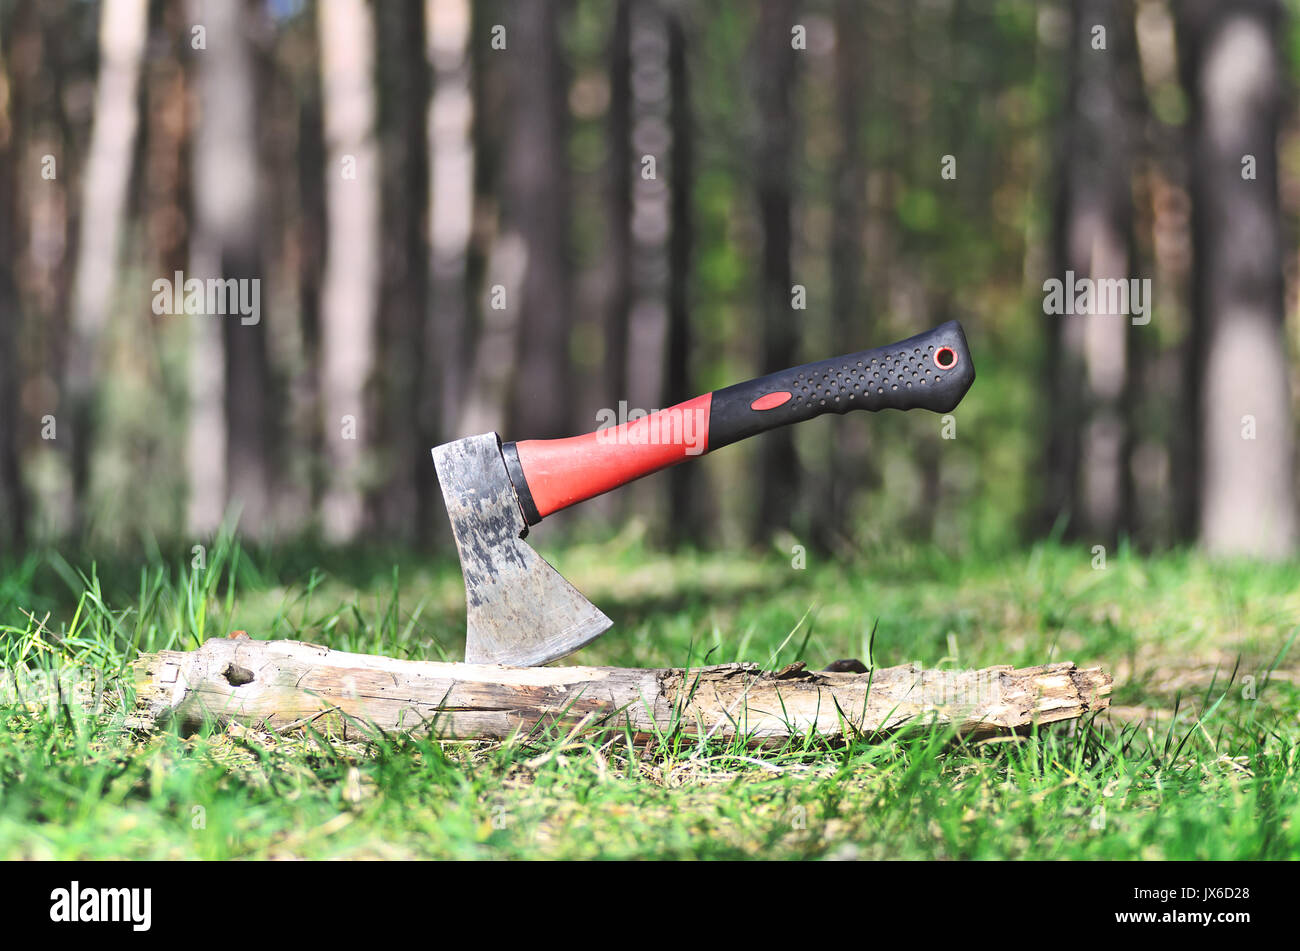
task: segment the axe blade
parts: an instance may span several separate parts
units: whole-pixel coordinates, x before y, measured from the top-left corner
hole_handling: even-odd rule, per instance
[[[464,574],[467,607],[466,662],[532,667],[558,659],[590,643],[613,623],[524,541],[528,529],[495,432],[446,443],[431,450]]]

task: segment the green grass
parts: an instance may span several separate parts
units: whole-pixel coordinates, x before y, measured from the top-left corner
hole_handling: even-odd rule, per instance
[[[495,858],[665,857],[1060,858],[1279,858],[1300,856],[1300,695],[1297,690],[1298,566],[1215,566],[1186,553],[1146,559],[1120,551],[1097,571],[1087,550],[1045,545],[1024,552],[948,557],[932,549],[869,552],[853,563],[810,561],[798,571],[785,550],[743,555],[654,554],[631,532],[612,541],[546,553],[617,621],[615,628],[573,661],[663,667],[747,659],[778,666],[799,657],[818,667],[839,657],[863,657],[874,625],[873,662],[969,667],[1065,660],[1105,666],[1116,675],[1113,713],[1019,738],[972,744],[929,725],[887,742],[828,746],[800,739],[777,751],[671,735],[639,748],[618,732],[505,744],[438,743],[418,738],[380,738],[369,744],[237,730],[143,737],[121,731],[121,715],[130,702],[129,663],[139,649],[187,648],[233,629],[415,659],[456,659],[462,636],[461,584],[456,563],[391,552],[244,551],[219,543],[196,570],[190,554],[74,564],[50,552],[0,567],[0,660],[7,671],[79,671],[100,677],[105,702],[92,714],[75,705],[0,706],[0,858],[490,857]]]

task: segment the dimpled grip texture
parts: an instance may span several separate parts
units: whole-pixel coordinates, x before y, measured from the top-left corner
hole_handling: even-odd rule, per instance
[[[710,451],[768,430],[830,413],[842,414],[854,409],[872,410],[921,408],[941,413],[953,411],[973,383],[975,372],[963,330],[958,322],[952,320],[932,330],[888,346],[792,368],[714,392],[710,415],[708,447]],[[754,409],[753,404],[770,394],[791,393],[791,398],[770,409]],[[941,365],[952,358],[951,366]]]

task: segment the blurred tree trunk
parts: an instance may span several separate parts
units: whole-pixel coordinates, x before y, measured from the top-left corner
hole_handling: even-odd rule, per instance
[[[631,25],[633,0],[617,0],[609,52],[609,79],[610,99],[608,112],[606,180],[607,200],[607,233],[604,257],[606,268],[606,299],[604,329],[604,394],[611,403],[627,396],[628,324],[632,293],[631,276],[632,177],[634,173],[632,150]]]
[[[19,148],[14,106],[18,93],[10,65],[13,52],[13,42],[9,30],[0,32],[0,188],[0,553],[24,543],[26,534],[25,511],[19,462],[20,432],[18,339],[22,316],[13,265],[17,255],[17,222],[16,205],[19,183],[19,164],[14,160]]]
[[[791,43],[795,9],[792,0],[766,0],[760,8],[753,65],[759,126],[756,160],[756,195],[762,231],[760,320],[761,338],[759,373],[769,373],[798,364],[800,327],[791,304],[792,282],[792,172],[795,117],[790,103],[795,76],[795,52]],[[790,426],[765,434],[758,443],[758,507],[752,536],[761,540],[775,530],[791,527],[791,509],[799,497],[800,471]]]
[[[267,450],[270,520],[279,538],[295,536],[310,530],[315,512],[314,473],[320,467],[313,387],[315,371],[313,350],[303,318],[304,296],[318,293],[318,280],[308,289],[304,276],[319,266],[320,220],[317,208],[307,208],[321,189],[318,74],[315,20],[304,14],[273,24],[258,20],[257,64],[259,161],[262,182],[260,219],[262,271],[267,275],[268,300],[274,305],[274,316],[266,325],[268,369]]]
[[[237,3],[195,3],[191,6],[193,22],[205,26],[205,48],[196,50],[199,119],[192,150],[195,221],[187,280],[262,280],[260,173],[257,130],[260,99],[254,58],[251,7]],[[269,363],[263,322],[246,323],[236,307],[225,313],[191,317],[191,403],[189,455],[190,500],[188,521],[191,532],[208,534],[218,526],[229,502],[240,511],[243,530],[254,535],[269,533],[268,416]],[[259,290],[260,304],[270,303]]]
[[[146,63],[145,87],[146,107],[144,136],[145,150],[141,183],[143,215],[148,247],[154,256],[148,265],[169,278],[186,267],[189,241],[187,210],[190,206],[189,141],[187,134],[189,88],[183,59],[190,46],[190,21],[183,6],[169,5],[164,7],[156,29],[166,43],[167,55],[152,56]]]
[[[355,540],[364,525],[363,488],[371,418],[367,391],[374,370],[376,306],[379,277],[379,168],[372,134],[375,114],[374,61],[374,26],[371,9],[365,0],[333,0],[318,5],[324,130],[328,157],[325,168],[327,219],[327,243],[321,307],[321,393],[324,439],[330,467],[321,513],[323,534],[335,543]]]
[[[8,264],[12,217],[12,197],[10,180],[0,183],[0,212],[0,254],[5,255],[0,265],[0,310],[5,316],[0,322],[0,554],[10,546],[21,546],[26,538],[26,509],[20,469],[20,436],[19,367],[17,341],[21,321],[12,269]],[[0,144],[0,166],[4,165],[7,158],[5,147]]]
[[[10,112],[14,172],[23,171],[23,186],[13,196],[14,233],[10,237],[21,318],[12,341],[16,371],[13,410],[18,427],[18,453],[24,466],[66,465],[69,460],[57,438],[46,442],[44,429],[35,427],[47,413],[56,416],[61,424],[71,420],[58,414],[69,405],[60,399],[63,372],[67,365],[75,249],[78,239],[81,148],[90,123],[74,125],[68,112],[78,100],[73,90],[85,89],[94,74],[98,10],[64,0],[44,0],[40,4],[25,1],[14,8],[13,25],[5,39],[14,48],[15,58],[9,62]],[[42,533],[52,535],[68,529],[73,510],[69,481],[36,478],[22,500],[31,512],[25,520],[29,528],[39,521]],[[46,177],[44,164],[49,156],[55,160],[54,176]]]
[[[626,362],[627,384],[626,396],[631,407],[649,411],[664,406],[667,362],[670,207],[668,180],[672,177],[670,146],[670,83],[667,24],[660,10],[648,3],[636,2],[631,7],[631,142],[634,167],[630,172],[632,184],[631,241],[631,291]],[[663,504],[658,481],[642,484],[633,491],[642,497],[656,495]]]
[[[520,357],[518,344],[520,303],[526,259],[525,243],[517,228],[512,226],[502,205],[505,155],[509,147],[513,69],[501,65],[509,50],[493,49],[500,18],[488,4],[472,5],[469,60],[471,103],[474,117],[472,217],[482,216],[484,240],[470,241],[467,267],[467,301],[466,330],[469,368],[455,402],[458,408],[447,429],[459,435],[496,431],[505,433],[516,368]],[[527,438],[517,432],[509,438]],[[439,165],[432,168],[436,180]]]
[[[688,371],[688,314],[686,310],[686,283],[689,279],[690,169],[689,105],[685,71],[684,40],[672,14],[654,4],[637,1],[628,5],[628,103],[614,110],[627,109],[628,140],[623,168],[624,181],[629,183],[629,206],[627,253],[627,307],[623,353],[624,390],[611,395],[611,399],[627,399],[629,410],[654,411],[690,397]],[[639,512],[671,512],[669,518],[654,518],[654,535],[659,542],[680,542],[690,533],[689,486],[696,466],[679,466],[663,479],[652,479],[621,493],[620,502]],[[621,218],[621,210],[615,210],[614,224]]]
[[[672,186],[676,177],[673,152],[669,22],[664,12],[652,3],[637,1],[630,6],[630,138],[632,166],[626,170],[631,182],[630,252],[630,293],[625,356],[626,389],[614,398],[626,397],[629,409],[648,411],[664,407],[672,401],[668,386],[672,219]],[[632,511],[661,513],[667,509],[671,475],[663,480],[647,480],[619,494]],[[676,519],[655,517],[653,539],[661,544],[673,534]]]
[[[669,198],[670,232],[668,255],[668,332],[665,406],[696,397],[690,362],[692,342],[689,296],[692,268],[694,222],[692,213],[693,151],[691,92],[686,53],[686,31],[677,15],[668,14],[669,119],[671,142]],[[699,473],[698,467],[684,464],[669,471],[670,529],[672,542],[700,541],[700,524],[695,508],[695,488]]]
[[[157,11],[158,20],[153,26],[157,52],[146,58],[144,75],[143,142],[140,207],[144,235],[144,264],[152,273],[170,278],[188,266],[192,206],[190,136],[192,87],[186,64],[191,45],[190,20],[184,4],[170,4]],[[168,526],[178,533],[186,528],[185,435],[182,430],[167,475],[177,488],[168,494]],[[172,405],[187,406],[191,389],[187,366],[172,368],[170,360],[159,365],[162,398]],[[167,328],[180,331],[184,339],[185,328],[183,324]],[[178,419],[187,424],[190,418],[182,412]]]
[[[606,54],[609,100],[605,121],[604,204],[604,240],[601,256],[603,300],[601,318],[602,356],[597,405],[613,408],[629,397],[629,328],[633,294],[633,256],[632,252],[633,176],[638,174],[632,147],[633,110],[632,71],[632,12],[637,0],[616,0]],[[592,519],[616,522],[634,503],[633,495],[644,490],[644,485],[633,492],[614,492],[596,499],[584,509]]]
[[[95,424],[95,392],[99,377],[101,341],[114,304],[119,252],[124,226],[138,121],[137,92],[148,21],[147,0],[102,0],[99,31],[99,72],[95,92],[92,134],[82,182],[80,224],[72,301],[72,330],[64,381],[69,416],[60,429],[69,446],[73,481],[73,531],[83,531]]]
[[[1278,129],[1283,100],[1283,62],[1277,45],[1286,25],[1282,5],[1272,0],[1188,0],[1176,6],[1183,78],[1193,109],[1191,132],[1194,266],[1193,305],[1197,336],[1195,371],[1202,485],[1199,509],[1201,543],[1213,554],[1280,558],[1295,550],[1297,529],[1293,426],[1283,321],[1282,239],[1278,205]]]
[[[1069,270],[1079,279],[1128,281],[1133,275],[1134,255],[1131,177],[1139,125],[1136,102],[1140,92],[1132,4],[1126,0],[1072,0],[1068,41],[1068,91],[1059,142],[1053,277],[1064,282]],[[1099,313],[1089,316],[1049,316],[1048,384],[1051,394],[1047,457],[1046,527],[1068,512],[1070,535],[1111,546],[1128,524],[1129,475],[1127,406],[1130,321],[1128,315]],[[1104,49],[1095,48],[1098,27],[1104,28]]]
[[[441,498],[434,480],[428,477],[428,448],[454,435],[463,399],[468,367],[469,309],[469,255],[473,223],[475,188],[474,104],[470,49],[473,14],[469,0],[426,0],[426,53],[433,70],[433,94],[429,104],[427,128],[430,169],[429,221],[431,294],[425,316],[426,366],[429,375],[421,377],[418,396],[420,410],[419,427],[425,447],[419,501],[419,518],[422,535],[441,522]]]
[[[835,116],[839,142],[832,173],[831,235],[830,239],[831,353],[848,353],[868,347],[872,332],[862,293],[864,206],[866,199],[866,170],[861,140],[860,116],[864,107],[864,72],[868,61],[860,0],[837,0],[834,10],[835,43],[833,65]],[[826,450],[827,483],[823,492],[816,493],[813,500],[813,542],[822,551],[833,551],[843,546],[855,489],[866,481],[864,471],[869,463],[865,443],[866,431],[856,413],[847,417]]]
[[[380,412],[375,431],[375,445],[383,448],[383,480],[373,490],[369,504],[387,536],[410,543],[420,530],[418,497],[421,483],[429,483],[430,433],[420,417],[419,395],[423,386],[437,386],[437,363],[424,352],[429,260],[425,216],[429,208],[429,143],[426,130],[429,96],[424,0],[403,0],[376,6],[380,55],[379,65],[383,220],[379,320],[380,350]]]
[[[248,209],[246,218],[238,223],[231,216],[231,228],[221,253],[221,277],[260,282],[259,299],[262,311],[256,323],[246,323],[237,314],[219,318],[225,338],[226,364],[226,403],[228,496],[241,513],[241,532],[250,537],[269,537],[275,532],[271,502],[272,475],[271,446],[278,440],[274,407],[266,314],[271,307],[270,287],[263,278],[266,269],[263,233],[269,217],[263,213],[260,181],[262,166],[258,129],[265,120],[265,70],[258,60],[261,52],[256,46],[267,29],[262,3],[244,1],[242,9],[236,2],[234,23],[243,51],[225,58],[222,79],[226,106],[234,109],[236,96],[249,96],[242,123],[247,153],[246,182],[232,181],[232,166],[213,170],[223,181],[227,203]],[[235,56],[242,58],[243,79],[234,80]],[[233,160],[234,142],[224,145]],[[237,120],[230,118],[232,132]]]
[[[1136,252],[1140,270],[1151,275],[1159,302],[1160,332],[1136,328],[1130,337],[1130,357],[1132,465],[1131,535],[1144,550],[1195,540],[1197,523],[1196,487],[1199,462],[1191,447],[1195,439],[1195,392],[1186,392],[1192,375],[1184,369],[1194,334],[1190,332],[1191,237],[1186,129],[1167,121],[1168,117],[1158,106],[1178,94],[1178,54],[1170,2],[1153,0],[1138,4],[1137,33],[1142,79],[1145,154],[1140,158],[1134,184]],[[1164,341],[1180,338],[1172,347]]]
[[[31,348],[29,362],[23,369],[24,378],[36,381],[43,391],[56,383],[61,368],[66,366],[73,263],[72,250],[77,243],[76,186],[77,147],[66,104],[67,91],[78,83],[77,64],[90,62],[95,37],[68,25],[79,18],[92,21],[96,18],[72,7],[67,0],[47,0],[39,5],[40,47],[30,66],[31,78],[12,74],[11,83],[35,88],[22,94],[23,107],[31,116],[24,156],[16,160],[37,169],[47,154],[57,156],[57,177],[40,181],[40,188],[28,190],[16,204],[20,217],[27,218],[25,284],[31,287],[28,318],[38,321],[40,326],[23,330]],[[16,115],[15,121],[25,125],[30,121]]]
[[[510,72],[512,118],[506,130],[503,201],[506,234],[515,234],[522,242],[524,257],[521,297],[507,301],[507,307],[518,310],[518,363],[514,378],[512,426],[518,438],[540,438],[569,435],[571,409],[568,353],[571,312],[566,138],[567,88],[558,35],[562,0],[536,0],[510,6],[507,50],[499,53]]]
[[[298,287],[298,313],[302,368],[291,384],[294,417],[298,420],[300,445],[311,461],[300,476],[298,505],[307,519],[319,511],[324,495],[327,472],[324,421],[321,399],[322,382],[321,349],[322,291],[326,249],[326,152],[323,123],[323,86],[317,65],[319,58],[319,31],[307,28],[303,42],[307,49],[299,68],[310,74],[301,77],[296,156],[297,161],[296,180],[299,221],[296,238],[299,246]]]

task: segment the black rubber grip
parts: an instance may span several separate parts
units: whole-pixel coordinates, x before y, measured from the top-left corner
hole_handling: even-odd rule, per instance
[[[941,414],[954,410],[974,382],[975,372],[963,330],[958,322],[952,320],[932,330],[888,346],[796,367],[715,391],[710,406],[708,447],[710,451],[768,430],[831,413],[842,414],[854,409],[872,410],[924,408]]]

